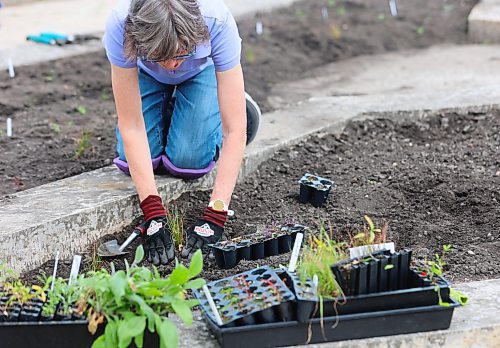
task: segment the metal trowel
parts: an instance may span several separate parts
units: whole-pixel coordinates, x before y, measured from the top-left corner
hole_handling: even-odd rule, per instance
[[[126,254],[129,252],[124,251],[141,233],[140,229],[135,229],[132,233],[123,244],[119,245],[117,239],[113,240],[100,244],[97,249],[97,253],[100,257],[107,258],[111,258],[121,256]]]

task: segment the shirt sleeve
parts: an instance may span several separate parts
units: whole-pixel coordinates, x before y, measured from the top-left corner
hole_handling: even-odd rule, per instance
[[[228,14],[225,21],[217,23],[218,25],[214,33],[211,33],[211,44],[212,48],[211,57],[214,63],[216,71],[221,72],[226,71],[234,67],[240,63],[241,55],[241,40],[236,23],[233,16],[229,13]]]
[[[137,66],[136,61],[132,61],[126,58],[124,54],[124,21],[119,19],[116,12],[112,11],[107,19],[104,37],[103,36],[103,41],[106,52],[108,59],[112,64],[122,68],[132,68]]]

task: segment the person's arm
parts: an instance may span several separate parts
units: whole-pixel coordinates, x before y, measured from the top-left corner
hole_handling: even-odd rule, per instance
[[[211,197],[211,200],[221,199],[228,205],[229,205],[239,172],[246,145],[246,109],[243,74],[241,66],[239,63],[237,66],[227,71],[216,73],[217,79],[218,98],[223,132],[223,144],[221,153],[215,182]]]
[[[139,87],[137,68],[124,69],[111,64],[112,70],[112,84],[118,118],[118,127],[123,141],[126,158],[128,163],[131,176],[134,183],[141,202],[150,195],[158,195],[154,177],[148,141],[142,111],[142,106]]]

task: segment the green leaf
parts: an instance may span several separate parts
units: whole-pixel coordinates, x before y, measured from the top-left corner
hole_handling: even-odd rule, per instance
[[[158,318],[156,325],[156,330],[160,338],[160,347],[165,348],[174,348],[178,347],[178,334],[177,329],[174,323],[170,319],[166,318],[162,320]]]
[[[190,307],[185,303],[182,301],[177,301],[172,303],[172,308],[173,308],[175,312],[186,325],[191,325],[192,323],[192,313]]]
[[[135,254],[134,263],[132,264],[137,265],[143,260],[144,256],[144,249],[142,245],[139,245],[136,250]]]
[[[122,298],[125,294],[126,288],[128,284],[127,283],[126,276],[122,269],[121,271],[116,272],[109,280],[110,289],[113,294],[115,298],[116,303],[120,306],[122,302]]]
[[[134,337],[134,342],[137,347],[138,348],[142,348],[143,346],[144,331],[138,335]]]
[[[384,268],[384,270],[389,270],[394,268],[394,265],[392,264],[387,264]]]
[[[108,348],[116,347],[117,346],[116,327],[117,324],[115,322],[110,320],[106,325],[105,332],[103,336],[105,339],[105,347]]]
[[[129,319],[123,321],[119,324],[117,333],[119,342],[119,348],[127,348],[131,343],[133,338],[138,335],[142,333],[142,335],[146,326],[146,316],[136,316]]]
[[[458,302],[461,306],[465,306],[468,302],[468,296],[464,293],[452,288],[450,288],[450,297],[454,300]]]
[[[202,272],[203,266],[203,258],[201,250],[200,249],[195,252],[195,253],[192,258],[191,261],[189,268],[189,278],[192,278],[197,276]]]
[[[94,342],[93,341],[92,348],[106,348],[106,343],[104,335],[100,335]]]
[[[367,215],[364,216],[364,217],[368,224],[371,232],[372,231],[375,229],[375,226],[371,218]]]
[[[169,278],[172,284],[177,284],[181,285],[187,282],[190,278],[190,273],[188,269],[184,266],[182,264],[178,264],[171,274]],[[194,255],[193,258],[194,260]]]
[[[206,284],[206,282],[205,280],[201,278],[199,278],[192,280],[187,282],[184,286],[183,285],[184,289],[189,289],[193,290],[194,289],[198,289],[202,287],[202,286]]]

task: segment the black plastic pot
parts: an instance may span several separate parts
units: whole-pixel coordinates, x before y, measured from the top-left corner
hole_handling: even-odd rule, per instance
[[[211,330],[223,348],[235,347],[242,348],[286,346],[302,345],[308,343],[319,343],[393,335],[449,329],[454,309],[459,303],[451,302],[449,307],[436,305],[357,314],[344,315],[314,319],[309,323],[301,323],[294,321],[252,325],[240,327],[219,327],[208,317],[207,321]]]
[[[405,250],[392,254],[388,251],[382,251],[376,252],[369,256],[364,256],[343,261],[331,266],[331,269],[344,294],[348,296],[358,295],[400,289],[404,287],[409,269],[409,265],[411,257],[411,250]]]
[[[294,313],[293,307],[290,302],[296,299],[294,295],[271,268],[266,266],[216,281],[207,284],[218,309],[223,322],[223,326],[244,326],[277,321],[292,320]],[[205,313],[215,321],[215,317],[203,292],[197,290],[193,292],[194,296],[200,300],[200,306]]]
[[[260,233],[245,236],[246,240],[241,240],[241,238],[237,238],[233,240],[224,241],[211,245],[212,250],[216,263],[219,268],[226,269],[234,268],[241,260],[259,260],[268,257],[273,256],[291,251],[297,233],[306,231],[306,227],[297,224],[282,226],[276,231],[267,235]]]
[[[95,335],[91,335],[88,331],[88,322],[83,320],[76,321],[67,321],[33,322],[0,323],[0,347],[30,348],[34,347],[55,348],[72,348],[77,347],[90,348],[96,338],[104,333],[104,325],[100,325]],[[159,340],[157,335],[145,330],[144,337],[144,348],[155,348],[159,347]],[[132,343],[131,348],[136,346]]]
[[[327,179],[316,176],[306,173],[299,181],[300,187],[299,198],[299,202],[304,204],[310,202],[313,206],[318,207],[322,207],[326,200],[330,192],[333,185],[333,182]]]
[[[423,277],[415,270],[410,270],[404,283],[404,289],[400,290],[355,295],[336,299],[323,298],[323,317],[370,312],[425,306],[430,306],[438,304],[439,300],[435,285],[430,285],[426,287],[421,287]],[[312,318],[316,318],[320,317],[320,306],[319,299],[313,291],[312,281],[309,279],[301,280],[295,273],[283,272],[279,275],[285,283],[294,293],[296,297],[296,305],[297,321],[302,322],[307,322]],[[450,301],[449,292],[449,283],[440,277],[438,284],[443,301]]]

